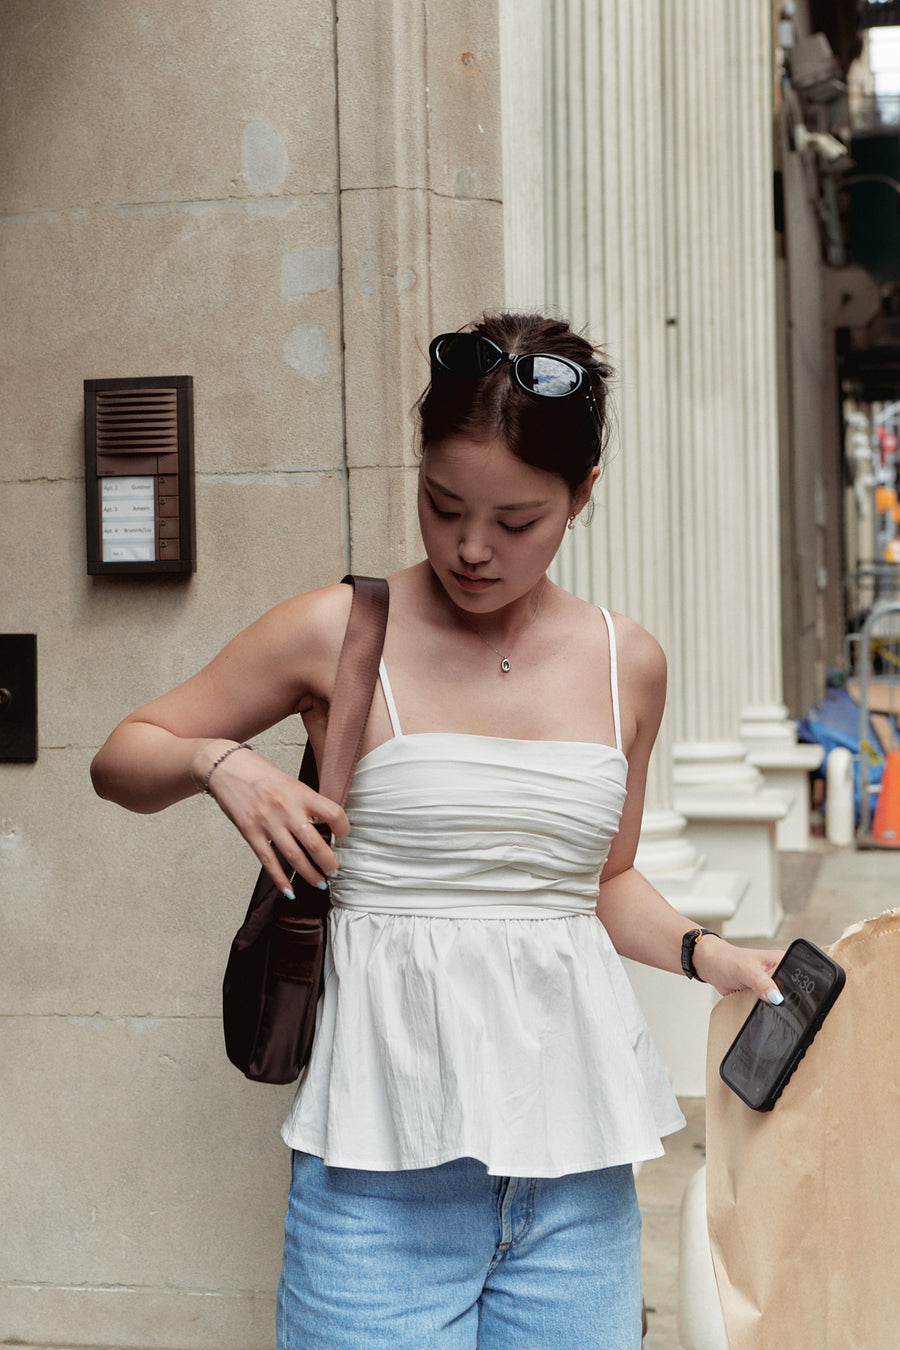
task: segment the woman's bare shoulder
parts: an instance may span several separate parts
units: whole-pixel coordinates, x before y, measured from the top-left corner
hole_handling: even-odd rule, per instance
[[[666,659],[662,647],[653,635],[633,619],[617,611],[607,610],[613,623],[616,641],[617,662],[621,673],[642,672],[649,678],[661,678],[665,681]],[[606,628],[598,605],[563,592],[569,603],[573,604],[579,622],[589,624],[598,638],[605,634]]]
[[[664,651],[657,639],[647,630],[634,620],[617,612],[611,614],[615,630],[618,661],[621,669],[628,673],[641,674],[650,681],[661,680],[665,682],[667,665]]]
[[[624,615],[616,613],[612,616],[616,636],[618,683],[624,711],[633,718],[633,725],[639,742],[651,746],[658,730],[665,706],[667,685],[667,664],[664,651],[657,639],[637,622]]]
[[[149,722],[181,736],[229,736],[241,741],[295,712],[329,699],[351,601],[351,587],[337,584],[283,600],[230,640],[202,669],[178,686],[135,711],[125,721]]]
[[[341,633],[346,626],[352,601],[352,587],[345,583],[336,583],[292,596],[279,602],[266,612],[258,622],[277,626],[286,625],[290,626],[301,625],[312,635],[326,641]]]
[[[254,636],[263,635],[279,643],[302,641],[303,650],[320,655],[331,664],[336,658],[345,635],[354,591],[349,583],[339,583],[296,595],[279,603],[246,631]],[[408,608],[416,612],[428,604],[429,592],[427,567],[418,564],[393,573],[386,578],[390,589],[391,612]]]
[[[189,684],[196,684],[199,691],[208,686],[210,695],[220,699],[240,697],[250,704],[257,702],[277,707],[283,717],[286,709],[300,710],[309,697],[329,700],[353,595],[349,585],[338,584],[295,595],[279,602],[232,639]]]
[[[352,589],[348,584],[339,583],[295,595],[279,602],[233,639],[224,650],[235,652],[245,647],[252,647],[274,659],[285,653],[327,660],[340,647],[347,624],[352,600]]]

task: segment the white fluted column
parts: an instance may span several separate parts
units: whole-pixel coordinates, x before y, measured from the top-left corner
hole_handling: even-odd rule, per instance
[[[561,0],[551,5],[525,0],[500,0],[504,103],[504,174],[507,304],[522,308],[556,308],[607,348],[617,371],[614,401],[616,429],[609,465],[595,493],[596,511],[592,524],[568,534],[556,566],[556,579],[583,597],[627,613],[654,633],[668,652],[674,650],[681,602],[671,564],[678,523],[671,511],[674,470],[666,449],[666,306],[661,83],[661,0],[630,6],[615,0]],[[685,820],[672,803],[672,713],[665,717],[650,769],[638,865],[681,910],[714,927],[735,911],[747,879],[733,869],[712,872],[685,830]],[[678,1091],[703,1095],[704,1049],[710,995],[677,977],[639,967],[629,969]],[[536,154],[536,129],[541,128],[542,153]],[[543,249],[543,269],[537,265],[536,248]]]
[[[743,487],[743,503],[746,620],[744,624],[740,672],[743,684],[742,714],[763,737],[794,739],[782,700],[781,620],[778,504],[779,472],[775,334],[775,287],[771,46],[759,38],[770,33],[771,6],[767,0],[728,0],[724,8],[732,76],[730,116],[731,162],[744,165],[744,171],[733,176],[735,239],[740,265],[735,273],[738,343],[739,416],[735,430]]]
[[[668,296],[669,447],[675,469],[673,507],[681,530],[671,560],[681,606],[672,659],[679,676],[673,703],[675,804],[689,819],[689,833],[714,859],[734,858],[751,873],[750,896],[728,930],[743,936],[772,934],[781,917],[774,830],[790,805],[786,795],[765,790],[761,773],[748,760],[740,732],[749,681],[776,678],[777,633],[761,612],[770,605],[778,622],[777,548],[771,534],[777,516],[771,499],[776,405],[774,382],[764,351],[774,349],[774,318],[767,286],[771,263],[756,277],[767,234],[755,197],[771,202],[771,180],[759,181],[768,157],[749,145],[771,105],[760,89],[759,66],[767,60],[769,19],[764,0],[684,0],[680,7],[664,6],[665,188]]]
[[[771,43],[758,40],[762,31],[768,40],[771,6],[764,0],[729,0],[725,8],[731,72],[731,161],[745,165],[745,171],[733,176],[735,236],[743,262],[735,274],[738,313],[740,402],[743,413],[736,428],[743,472],[743,557],[746,561],[745,616],[742,657],[739,666],[743,679],[740,733],[748,752],[748,762],[762,773],[765,784],[786,793],[790,803],[787,815],[775,827],[778,848],[803,850],[809,843],[809,773],[820,766],[824,753],[821,747],[797,743],[796,727],[783,701],[779,540],[779,467],[775,325],[775,285]]]
[[[705,762],[718,787],[753,792],[760,781],[744,764],[738,733],[742,612],[740,583],[743,499],[740,456],[734,433],[739,417],[733,350],[735,276],[731,272],[733,222],[726,182],[742,169],[728,155],[729,81],[722,0],[684,0],[680,7],[664,6],[665,180],[668,301],[669,448],[674,466],[673,512],[680,528],[673,555],[673,569],[682,609],[676,635],[678,680],[673,707],[678,742],[676,784],[694,787],[704,781]]]
[[[515,306],[560,308],[577,326],[589,323],[592,338],[610,344],[612,361],[621,372],[615,398],[621,452],[596,491],[597,510],[592,525],[567,538],[557,566],[558,580],[584,597],[623,610],[649,628],[667,647],[671,601],[666,568],[654,568],[643,553],[649,539],[662,557],[669,528],[665,463],[659,460],[653,401],[645,395],[650,382],[658,382],[664,359],[662,220],[659,196],[661,150],[658,106],[647,95],[647,71],[658,63],[660,38],[656,5],[635,7],[589,0],[547,5],[538,0],[515,0],[501,8],[504,61],[504,134],[507,303]],[[671,809],[671,737],[666,723],[651,767],[644,852],[670,872],[696,868],[696,852],[685,839],[683,821]]]

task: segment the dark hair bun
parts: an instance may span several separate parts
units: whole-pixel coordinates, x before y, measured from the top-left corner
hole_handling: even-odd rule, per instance
[[[457,435],[479,441],[501,440],[524,462],[563,477],[573,494],[601,458],[606,440],[608,383],[613,372],[600,351],[563,320],[538,315],[488,314],[465,330],[480,334],[510,354],[541,353],[563,357],[581,366],[587,374],[597,415],[594,419],[584,398],[538,399],[518,387],[505,362],[485,377],[460,379],[434,367],[431,382],[417,404],[423,450]]]

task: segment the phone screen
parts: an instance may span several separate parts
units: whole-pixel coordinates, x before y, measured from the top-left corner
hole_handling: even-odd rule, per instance
[[[792,1057],[833,997],[835,985],[840,979],[840,969],[812,944],[800,939],[791,946],[772,977],[784,996],[784,1003],[777,1007],[761,1001],[754,1008],[723,1062],[722,1070],[725,1080],[754,1108],[759,1108],[789,1065]]]

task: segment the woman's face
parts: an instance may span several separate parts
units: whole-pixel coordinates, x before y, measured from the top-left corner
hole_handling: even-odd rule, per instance
[[[456,436],[429,448],[423,454],[419,477],[418,502],[420,526],[427,555],[435,573],[454,604],[472,613],[490,613],[529,594],[543,577],[558,548],[570,514],[585,505],[598,471],[593,472],[574,498],[563,478],[521,462],[502,441],[480,442]]]

